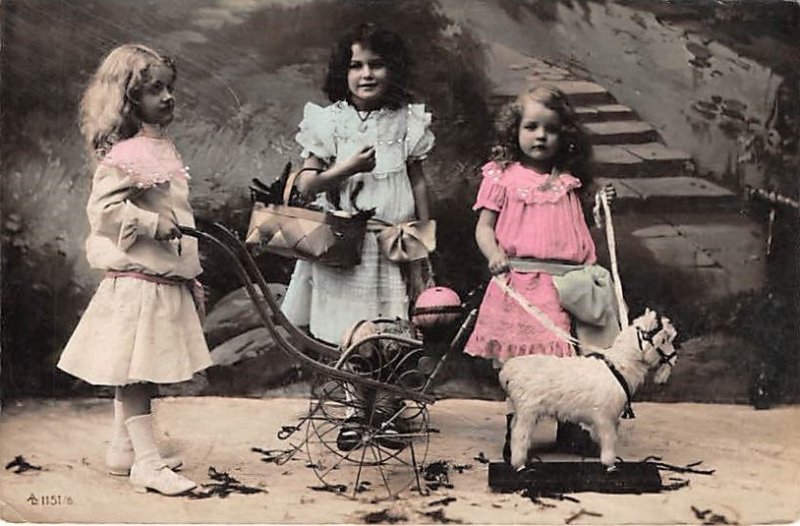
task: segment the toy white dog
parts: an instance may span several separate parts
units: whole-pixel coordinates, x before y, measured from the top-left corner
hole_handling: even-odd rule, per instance
[[[591,353],[584,356],[560,357],[545,355],[527,355],[509,359],[500,372],[499,379],[514,407],[511,438],[511,464],[517,470],[525,466],[531,444],[534,426],[543,416],[588,425],[593,440],[599,443],[601,451],[600,461],[609,468],[613,467],[616,458],[615,449],[619,419],[624,412],[633,417],[629,400],[644,380],[649,370],[655,369],[654,380],[658,383],[666,382],[677,359],[673,341],[677,334],[669,319],[659,316],[648,308],[643,315],[636,319],[618,335],[610,348],[601,353]]]

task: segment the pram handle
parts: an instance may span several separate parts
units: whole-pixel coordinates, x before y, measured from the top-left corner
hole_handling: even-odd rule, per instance
[[[225,242],[213,235],[193,227],[179,226],[180,230],[185,235],[210,242],[228,256],[235,272],[243,284],[263,323],[280,349],[289,356],[317,371],[343,381],[390,392],[401,397],[425,403],[435,403],[435,397],[422,392],[409,390],[396,385],[382,382],[320,363],[297,349],[282,333],[278,331],[270,314],[262,301],[266,301],[270,309],[275,311],[277,305],[271,295],[261,274],[249,253],[239,240],[222,225],[215,223],[213,227]],[[325,349],[340,354],[337,349],[317,344],[315,349],[320,350]],[[243,265],[236,253],[227,243],[233,244],[247,265]],[[257,282],[264,299],[260,298],[252,282]],[[276,316],[281,315],[278,308]],[[289,329],[290,324],[283,328]],[[294,326],[290,327],[299,332]]]

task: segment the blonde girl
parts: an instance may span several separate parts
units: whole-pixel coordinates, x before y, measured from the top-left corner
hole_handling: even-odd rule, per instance
[[[194,226],[193,212],[189,203],[189,173],[165,131],[174,114],[175,64],[171,59],[144,45],[130,44],[114,48],[100,64],[82,98],[79,124],[95,169],[87,210],[91,230],[85,245],[90,266],[106,273],[61,357],[57,367],[94,385],[116,386],[111,438],[106,457],[107,470],[114,475],[127,475],[137,490],[151,489],[169,496],[189,492],[197,484],[173,471],[182,464],[178,458],[162,458],[157,448],[152,422],[151,400],[160,384],[184,381],[211,364],[198,312],[202,302],[199,284],[195,279],[201,271],[196,240],[181,237],[179,225]]]

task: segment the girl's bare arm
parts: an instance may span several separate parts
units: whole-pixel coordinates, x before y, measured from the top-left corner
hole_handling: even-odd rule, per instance
[[[494,211],[486,209],[481,209],[475,232],[475,238],[479,248],[487,260],[489,269],[492,274],[499,274],[509,270],[508,256],[498,244],[495,235],[495,229],[498,213]]]
[[[351,157],[326,169],[325,162],[311,154],[304,162],[303,167],[317,169],[302,172],[298,177],[296,184],[301,193],[312,195],[335,187],[340,183],[356,173],[372,171],[375,166],[375,147],[365,147]]]
[[[430,219],[429,203],[428,199],[427,184],[425,179],[421,161],[412,161],[407,164],[408,173],[415,202],[417,219],[425,221]]]

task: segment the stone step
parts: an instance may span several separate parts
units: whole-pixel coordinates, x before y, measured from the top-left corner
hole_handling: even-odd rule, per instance
[[[600,145],[629,143],[634,144],[648,143],[658,140],[659,137],[657,132],[650,124],[643,121],[629,120],[631,121],[593,122],[584,124],[592,144]]]
[[[614,145],[597,145],[593,147],[592,168],[591,172],[597,176],[610,177],[635,177],[643,170],[644,162],[640,157],[634,155],[622,147]]]
[[[611,145],[597,145],[593,146],[592,169],[592,173],[606,177],[635,177],[642,169],[644,162],[641,158],[629,152],[621,146]]]
[[[656,161],[675,162],[682,163],[691,161],[690,155],[685,152],[678,150],[669,148],[663,144],[658,142],[649,142],[651,143],[633,144],[622,145],[623,148],[635,155],[647,161]]]
[[[579,106],[574,109],[579,121],[583,123],[594,122],[604,122],[618,120],[635,120],[637,117],[636,113],[630,108],[621,104],[604,104],[592,106]]]
[[[494,78],[492,92],[494,97],[503,101],[516,96],[532,86],[551,86],[559,88],[567,97],[573,107],[596,107],[601,106],[605,107],[620,106],[607,90],[600,85],[592,82],[572,79],[560,80],[558,74],[545,75],[541,74],[518,76],[514,70],[508,70],[497,74],[503,78]]]
[[[568,73],[577,73],[582,78],[559,80],[564,71],[553,71],[550,64],[536,63],[529,57],[495,44],[496,36],[476,19],[474,26],[491,48],[487,56],[488,76],[493,84],[492,110],[532,84],[551,83],[564,91],[577,111],[579,122],[587,126],[607,126],[596,130],[593,136],[596,159],[591,173],[599,184],[614,183],[619,195],[614,207],[618,252],[623,279],[633,275],[640,282],[630,287],[643,299],[656,300],[664,292],[678,304],[691,306],[691,311],[710,298],[727,298],[748,290],[763,290],[766,271],[763,251],[766,229],[741,214],[739,196],[714,183],[697,177],[691,160],[682,152],[674,152],[660,144],[660,134],[645,124],[637,124],[641,132],[625,136],[614,122],[643,120],[635,111],[611,107],[622,105],[600,85],[585,81],[591,73],[586,69],[577,69],[567,61]],[[598,254],[602,253],[603,232],[592,229],[597,234]],[[450,1],[450,9],[461,9],[461,3]],[[565,80],[576,80],[568,85]]]
[[[617,104],[615,100],[603,86],[593,82],[581,80],[545,81],[539,77],[529,76],[527,80],[533,84],[538,84],[550,85],[559,88],[567,97],[573,107],[584,106]]]
[[[740,199],[735,193],[708,180],[689,176],[673,176],[669,177],[644,177],[622,178],[595,177],[595,181],[600,186],[610,183],[614,185],[618,196],[613,206],[616,212],[640,211],[648,213],[686,211],[694,212],[712,210],[737,211],[740,206]]]
[[[682,151],[670,149],[660,143],[652,142],[639,144],[601,145],[593,145],[593,172],[604,177],[654,177],[688,175],[693,174],[693,166],[690,156]]]

